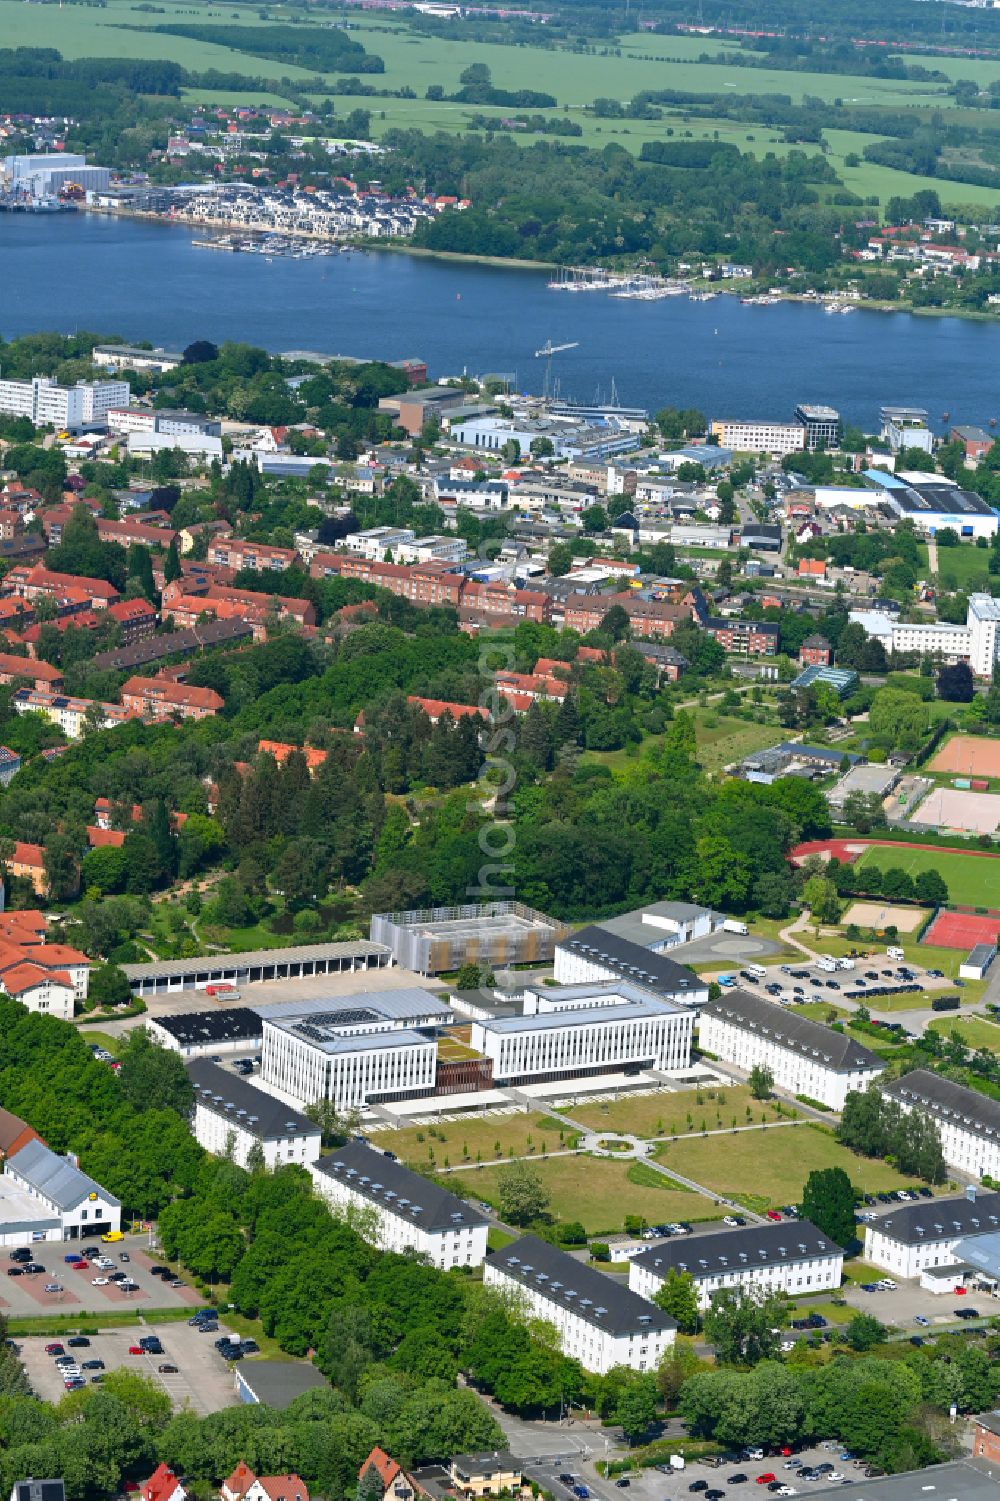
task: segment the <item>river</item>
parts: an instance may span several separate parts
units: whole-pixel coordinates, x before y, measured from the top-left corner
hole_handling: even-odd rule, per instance
[[[981,424],[1000,416],[1000,323],[861,310],[839,317],[807,304],[744,307],[734,295],[696,304],[681,296],[657,302],[618,300],[600,292],[574,295],[548,290],[547,272],[375,251],[300,260],[232,254],[194,247],[190,228],[84,214],[26,216],[2,214],[0,218],[0,333],[6,339],[29,332],[93,330],[180,348],[197,338],[254,342],[273,351],[304,349],[386,359],[421,357],[433,375],[512,373],[520,390],[541,391],[547,363],[533,353],[547,342],[579,344],[552,359],[552,377],[562,395],[585,400],[610,397],[613,380],[620,402],[650,407],[693,406],[715,416],[790,419],[798,401],[830,403],[850,422],[872,432],[882,403],[924,406],[939,429],[946,411],[952,422]]]

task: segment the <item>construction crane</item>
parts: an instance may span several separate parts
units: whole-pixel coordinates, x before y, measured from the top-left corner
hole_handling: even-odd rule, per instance
[[[547,361],[543,389],[543,396],[548,397],[551,393],[552,355],[579,347],[579,341],[574,341],[553,345],[550,338],[543,347],[535,351],[535,358],[543,358]]]

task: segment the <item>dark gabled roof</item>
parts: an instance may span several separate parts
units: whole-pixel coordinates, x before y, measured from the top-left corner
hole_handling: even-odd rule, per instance
[[[65,1501],[65,1487],[63,1479],[41,1479],[29,1478],[14,1483],[11,1495],[11,1501]]]
[[[263,1023],[260,1015],[250,1008],[237,1006],[220,1011],[200,1011],[153,1017],[155,1025],[163,1028],[180,1046],[191,1046],[219,1042],[262,1041]]]
[[[490,1264],[526,1288],[570,1311],[576,1316],[616,1337],[676,1329],[676,1322],[656,1306],[613,1279],[549,1244],[529,1234],[491,1257]]]
[[[445,1231],[484,1226],[487,1222],[483,1215],[468,1202],[367,1145],[352,1141],[316,1162],[316,1169],[386,1211],[429,1232]]]
[[[122,671],[174,656],[186,656],[208,647],[227,644],[253,636],[253,627],[249,622],[241,620],[209,620],[190,628],[147,638],[128,646],[99,653],[93,659],[94,665],[103,668]],[[169,605],[164,613],[169,614]]]
[[[319,1128],[306,1117],[238,1075],[207,1060],[196,1059],[187,1064],[187,1070],[195,1089],[195,1102],[261,1140],[272,1141],[294,1136],[319,1135]]]
[[[961,1237],[1000,1231],[1000,1193],[977,1191],[975,1200],[965,1197],[945,1198],[906,1204],[872,1221],[868,1228],[904,1245],[954,1240]]]
[[[765,1036],[776,1045],[799,1054],[838,1072],[884,1067],[884,1061],[845,1033],[840,1033],[738,987],[702,1007],[702,1016],[712,1016],[759,1036]]]
[[[786,1220],[779,1224],[771,1223],[727,1230],[668,1242],[645,1251],[633,1259],[636,1264],[665,1279],[669,1268],[688,1273],[695,1279],[756,1268],[761,1269],[794,1262],[803,1258],[843,1255],[841,1248],[808,1220]]]
[[[917,1069],[884,1086],[883,1093],[908,1106],[921,1109],[950,1125],[995,1142],[1000,1138],[1000,1103],[949,1079],[925,1069]]]
[[[622,979],[630,981],[658,995],[673,998],[705,991],[706,985],[692,971],[661,954],[657,954],[642,946],[621,938],[599,925],[591,925],[561,940],[559,946],[606,968]]]

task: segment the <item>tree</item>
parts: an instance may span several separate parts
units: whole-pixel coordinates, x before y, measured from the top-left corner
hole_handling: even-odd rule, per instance
[[[872,734],[892,746],[906,750],[917,750],[927,730],[929,718],[927,706],[913,694],[895,689],[886,688],[878,691],[873,698],[869,712],[869,723]]]
[[[847,1174],[842,1168],[812,1170],[807,1178],[799,1211],[802,1218],[810,1221],[837,1243],[846,1249],[856,1240],[855,1193]]]
[[[771,1097],[774,1087],[774,1079],[773,1072],[767,1066],[758,1064],[753,1067],[749,1077],[749,1081],[752,1097],[756,1100],[766,1100]]]
[[[548,567],[550,575],[554,577],[561,577],[568,573],[573,564],[573,551],[569,544],[563,543],[554,543],[549,548],[547,558]]]
[[[201,339],[193,342],[184,349],[182,358],[185,364],[209,363],[218,359],[219,355],[219,349],[215,344],[207,340]]]
[[[718,1364],[752,1366],[777,1355],[780,1336],[776,1331],[784,1314],[784,1301],[782,1297],[763,1288],[752,1285],[746,1289],[730,1288],[715,1293],[703,1321],[704,1338],[714,1347]]]
[[[802,892],[802,900],[809,909],[814,919],[820,922],[836,922],[840,912],[840,904],[836,886],[826,877],[818,874],[810,877],[805,883]]]
[[[937,680],[937,692],[940,699],[953,702],[971,703],[975,694],[974,678],[969,664],[963,660],[948,666],[944,666],[939,669]]]
[[[647,1432],[656,1417],[658,1393],[655,1378],[651,1372],[640,1375],[623,1386],[614,1413],[615,1421],[621,1426],[624,1435],[630,1444]]]
[[[509,1223],[519,1226],[524,1226],[543,1217],[548,1209],[549,1197],[537,1172],[529,1165],[519,1162],[514,1162],[500,1169],[497,1175],[497,1186],[501,1218]]]
[[[860,1312],[852,1317],[845,1329],[844,1336],[848,1345],[861,1354],[888,1340],[888,1331],[882,1323],[872,1315]]]
[[[52,834],[43,849],[43,865],[47,888],[50,899],[60,902],[69,900],[76,896],[79,886],[80,867],[77,852],[79,847],[75,840],[64,834]]]
[[[176,538],[172,538],[164,562],[163,576],[165,584],[170,584],[182,576],[182,568],[179,555]]]
[[[193,1100],[193,1087],[180,1055],[155,1043],[143,1026],[130,1032],[122,1052],[118,1078],[122,1095],[140,1112],[171,1109],[186,1118]]]
[[[109,963],[104,963],[94,967],[89,973],[88,996],[96,1005],[106,1007],[127,1004],[131,999],[131,991],[127,975],[119,966]]]
[[[653,1300],[657,1306],[674,1318],[682,1334],[693,1334],[697,1331],[699,1311],[697,1290],[691,1273],[681,1272],[670,1266],[665,1280],[655,1294]]]
[[[945,881],[938,871],[930,869],[920,872],[914,879],[914,893],[918,901],[927,905],[940,906],[946,904],[949,898],[949,892]]]

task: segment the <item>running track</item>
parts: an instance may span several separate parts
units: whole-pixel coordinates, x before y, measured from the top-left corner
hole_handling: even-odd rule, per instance
[[[956,854],[995,860],[1000,858],[1000,853],[962,847],[933,846],[917,842],[860,838],[852,839],[831,839],[810,841],[799,844],[790,851],[788,857],[794,864],[813,854],[827,854],[838,859],[842,863],[852,863],[871,847],[920,849],[929,853]]]

